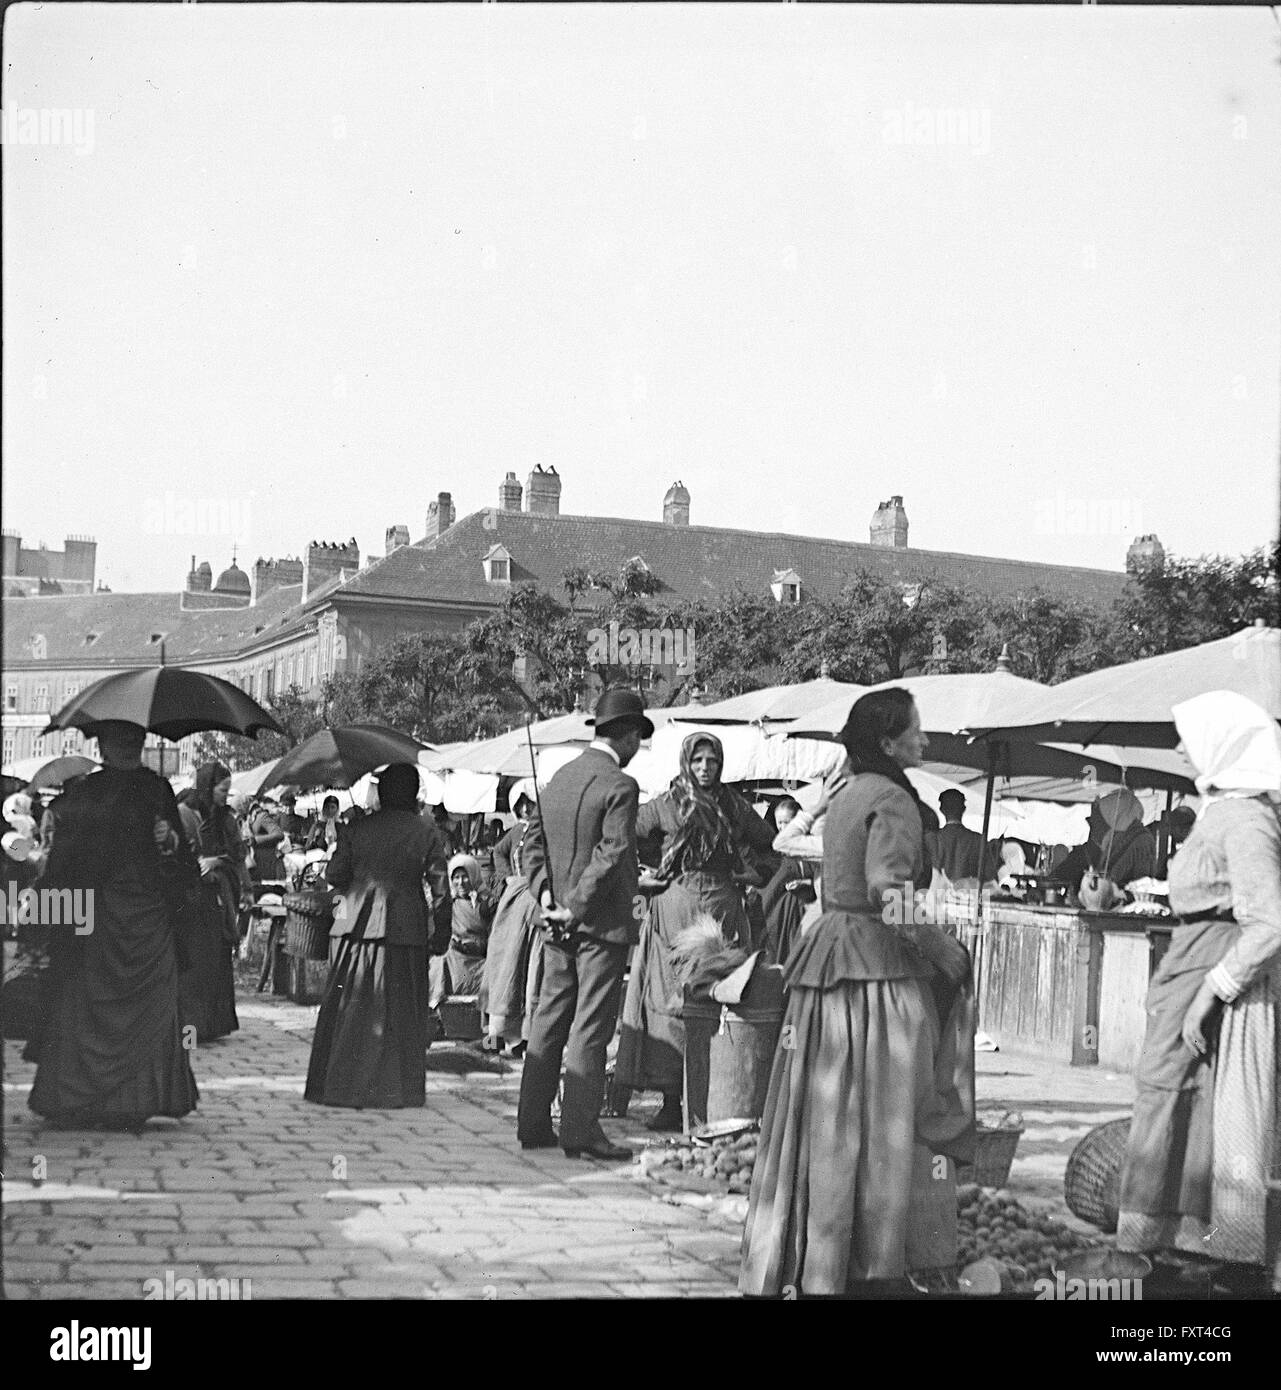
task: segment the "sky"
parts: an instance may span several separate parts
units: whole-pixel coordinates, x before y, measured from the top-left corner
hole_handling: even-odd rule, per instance
[[[865,541],[878,502],[902,494],[915,547],[1120,569],[1133,534],[1155,532],[1173,554],[1244,553],[1277,532],[1281,376],[1281,26],[1268,8],[653,6],[19,5],[5,10],[3,521],[29,544],[93,534],[100,578],[116,590],[180,589],[193,553],[221,570],[236,544],[242,565],[355,535],[365,556],[381,555],[389,525],[422,537],[429,501],[449,490],[460,515],[497,503],[500,479],[554,464],[563,479],[562,512],[660,519],[664,491],[679,477],[691,491],[694,523]]]

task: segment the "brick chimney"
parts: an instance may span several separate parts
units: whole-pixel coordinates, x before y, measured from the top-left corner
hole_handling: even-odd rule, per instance
[[[397,549],[409,545],[410,541],[408,526],[404,525],[394,525],[386,529],[385,542],[385,554],[390,555]]]
[[[353,573],[359,570],[360,565],[358,545],[354,537],[345,543],[321,542],[312,541],[306,551],[302,566],[303,601],[308,599],[320,588],[331,580],[341,578],[344,572]]]
[[[251,603],[257,606],[270,591],[283,586],[304,584],[304,565],[302,559],[295,557],[283,557],[278,560],[273,558],[264,560],[260,557],[255,563],[251,573],[252,595]]]
[[[899,548],[906,548],[908,544],[908,519],[904,509],[902,496],[896,495],[879,506],[871,522],[870,541],[871,545]]]
[[[436,501],[429,504],[427,516],[425,535],[428,540],[434,538],[449,528],[454,523],[455,513],[450,492],[440,492]]]
[[[526,487],[526,513],[553,517],[559,515],[561,484],[561,480],[554,466],[544,470],[541,465],[536,465],[535,469],[528,475]]]
[[[1136,537],[1127,550],[1126,561],[1126,571],[1131,574],[1147,571],[1160,572],[1164,567],[1165,551],[1156,534],[1149,533]]]
[[[504,480],[500,485],[500,509],[504,511],[519,512],[521,507],[523,489],[513,471],[508,471]]]
[[[688,526],[690,511],[690,493],[679,480],[670,487],[665,496],[663,507],[663,519],[666,524]]]

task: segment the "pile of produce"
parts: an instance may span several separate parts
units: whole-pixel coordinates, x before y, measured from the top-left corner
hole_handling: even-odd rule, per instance
[[[645,1150],[640,1160],[644,1175],[677,1185],[701,1187],[745,1194],[749,1191],[757,1149],[758,1134],[755,1128],[747,1132],[713,1138],[706,1142],[696,1142],[687,1136]]]
[[[975,1284],[974,1292],[997,1292],[1008,1287],[1029,1287],[1036,1279],[1050,1276],[1056,1264],[1068,1255],[1098,1243],[1080,1235],[1058,1222],[1023,1208],[1013,1197],[972,1185],[958,1188],[958,1264],[962,1285]],[[994,1279],[998,1287],[989,1287]]]

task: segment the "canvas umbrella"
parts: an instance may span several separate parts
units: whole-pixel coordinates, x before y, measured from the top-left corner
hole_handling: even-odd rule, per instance
[[[262,731],[283,732],[271,714],[238,687],[207,673],[179,667],[156,666],[117,672],[98,680],[77,694],[53,716],[43,734],[70,728],[89,729],[97,723],[114,720],[135,724],[173,742],[200,731],[216,731],[253,737]]]
[[[1226,638],[1080,676],[1022,699],[1004,711],[1000,719],[979,719],[965,726],[972,732],[1018,742],[1050,742],[1091,747],[1102,742],[1137,747],[1174,748],[1179,740],[1171,712],[1171,706],[1212,690],[1231,690],[1250,699],[1281,721],[1281,630],[1259,624]]]
[[[747,693],[703,706],[689,707],[688,720],[699,723],[747,723],[794,720],[843,699],[847,708],[867,687],[820,677],[812,680],[790,685],[778,685]],[[686,717],[678,706],[673,713],[678,720]]]
[[[319,731],[284,755],[261,784],[260,791],[279,785],[289,784],[299,787],[349,788],[366,773],[391,763],[408,763],[417,765],[426,745],[394,729],[374,724],[353,724]]]
[[[59,755],[29,758],[14,764],[5,774],[18,778],[32,790],[60,786],[70,779],[96,770],[101,764],[86,756],[78,754]]]
[[[280,759],[270,759],[251,768],[232,774],[230,794],[238,797],[255,796],[261,791],[267,778]]]

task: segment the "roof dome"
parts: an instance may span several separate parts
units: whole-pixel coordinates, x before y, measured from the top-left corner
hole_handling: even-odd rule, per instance
[[[246,573],[239,569],[234,559],[230,566],[219,575],[214,588],[216,592],[241,594],[248,595],[251,591],[250,581]]]

